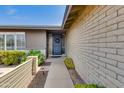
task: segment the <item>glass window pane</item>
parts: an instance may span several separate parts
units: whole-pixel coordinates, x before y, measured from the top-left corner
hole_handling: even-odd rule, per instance
[[[14,40],[14,38],[15,40],[14,35],[6,35],[6,49],[9,50],[14,50],[15,48],[15,44]]]
[[[18,50],[22,50],[25,49],[25,35],[23,34],[17,34],[17,48]]]
[[[4,50],[4,38],[5,36],[1,34],[0,35],[0,50]]]

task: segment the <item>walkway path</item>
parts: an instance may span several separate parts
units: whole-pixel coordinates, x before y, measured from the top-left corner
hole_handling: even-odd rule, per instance
[[[48,74],[45,85],[45,88],[73,88],[73,84],[68,71],[64,64],[63,60],[65,59],[63,58],[51,58],[46,61],[48,62],[52,62],[51,66],[50,66]]]

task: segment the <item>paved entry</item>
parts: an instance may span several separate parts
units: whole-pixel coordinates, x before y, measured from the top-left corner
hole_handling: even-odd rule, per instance
[[[45,85],[45,88],[73,88],[73,83],[71,79],[68,71],[63,62],[64,58],[53,58],[46,60],[50,62],[51,60],[52,63],[49,70]]]

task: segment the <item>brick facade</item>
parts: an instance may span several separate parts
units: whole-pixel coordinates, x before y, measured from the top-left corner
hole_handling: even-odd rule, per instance
[[[87,6],[81,13],[77,20],[75,20],[75,21],[67,32],[66,39],[67,37],[67,55],[73,58],[73,59],[75,63],[76,69],[83,79],[88,83],[94,83],[98,84],[103,85],[106,87],[124,87],[124,6]]]

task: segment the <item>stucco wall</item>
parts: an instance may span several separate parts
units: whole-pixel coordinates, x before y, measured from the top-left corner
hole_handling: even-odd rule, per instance
[[[42,50],[46,49],[46,31],[27,31],[26,34],[26,48],[29,49],[37,49]]]
[[[103,85],[106,87],[124,87],[124,6],[88,6],[87,8],[82,11],[82,13],[79,18],[75,21],[71,27],[67,32],[67,55],[73,58],[76,68],[76,69],[83,79],[88,83],[94,83]]]

